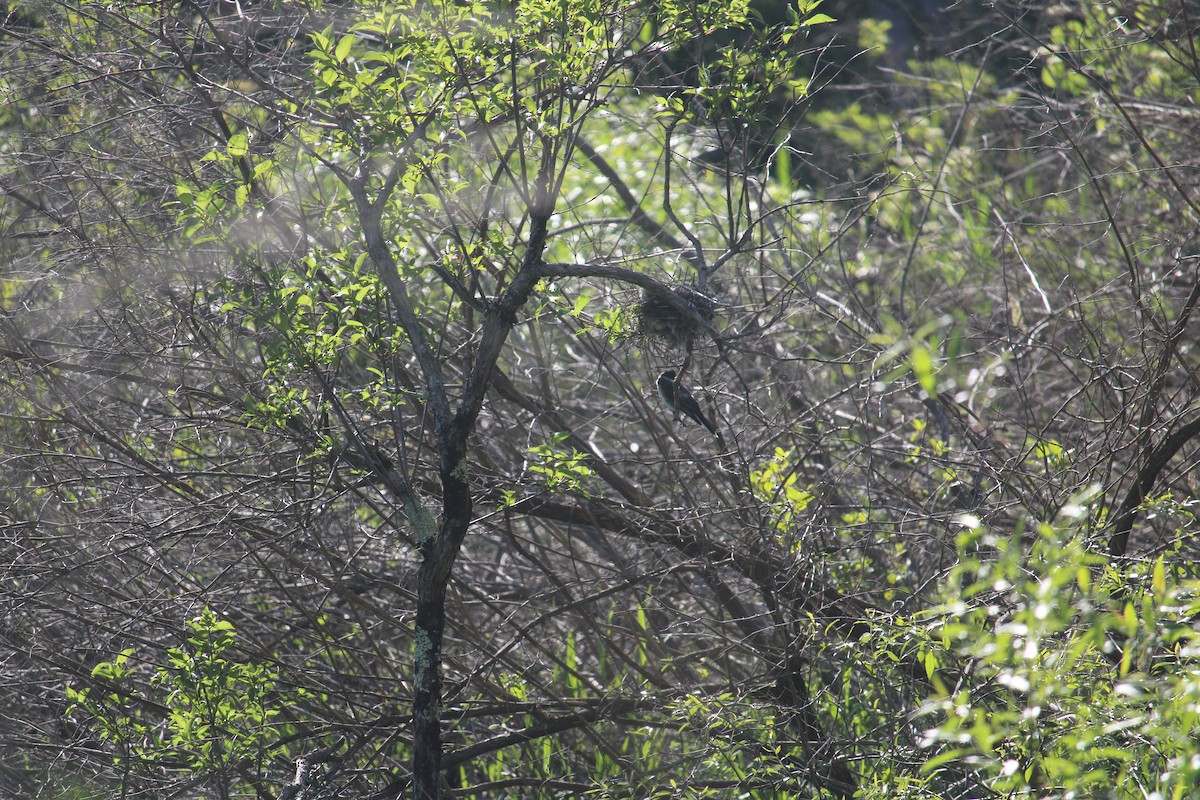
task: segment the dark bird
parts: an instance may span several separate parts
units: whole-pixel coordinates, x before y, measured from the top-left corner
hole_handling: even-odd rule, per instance
[[[683,415],[703,425],[712,434],[717,435],[717,428],[703,413],[698,403],[689,390],[676,382],[676,373],[672,370],[666,370],[660,374],[657,380],[658,393],[663,402]]]

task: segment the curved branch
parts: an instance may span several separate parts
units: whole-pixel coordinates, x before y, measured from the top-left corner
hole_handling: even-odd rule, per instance
[[[409,340],[422,371],[430,409],[438,426],[448,424],[452,417],[439,362],[397,268],[397,264],[384,236],[381,224],[381,211],[377,203],[372,205],[360,181],[351,181],[350,188],[358,209],[362,230],[368,253],[396,308],[400,324]]]
[[[541,268],[541,276],[547,278],[570,277],[591,277],[608,279],[639,286],[665,302],[674,310],[691,321],[715,339],[718,334],[711,321],[697,311],[697,305],[701,303],[715,305],[717,301],[709,296],[683,286],[671,287],[650,276],[630,269],[608,265],[553,263],[544,263]]]
[[[1123,500],[1116,515],[1112,534],[1109,540],[1109,553],[1113,556],[1125,556],[1134,519],[1137,511],[1150,492],[1162,471],[1170,460],[1186,443],[1200,434],[1200,416],[1169,436],[1153,451],[1138,474],[1137,479]]]
[[[626,182],[599,152],[594,149],[582,136],[575,139],[575,145],[609,182],[630,212],[629,221],[668,248],[681,251],[686,250],[686,245],[646,213]]]
[[[442,760],[444,767],[454,767],[489,753],[565,731],[592,725],[599,721],[616,718],[634,711],[658,708],[662,701],[657,698],[624,699],[618,698],[599,698],[589,707],[565,716],[548,718],[519,730],[509,731],[445,754]]]

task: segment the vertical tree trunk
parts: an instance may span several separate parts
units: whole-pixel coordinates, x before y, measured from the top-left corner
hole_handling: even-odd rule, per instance
[[[441,735],[440,724],[442,691],[441,668],[441,645],[444,632],[446,587],[444,581],[437,582],[432,574],[432,560],[427,556],[421,564],[416,615],[416,646],[414,670],[413,763],[413,795],[416,800],[437,800],[440,790],[441,752]]]
[[[419,570],[416,614],[413,717],[413,795],[416,800],[439,800],[441,788],[442,738],[441,734],[442,672],[441,650],[445,627],[445,603],[447,586],[452,569],[470,524],[473,506],[467,475],[465,443],[470,426],[456,418],[453,424],[439,426],[441,479],[443,490],[443,516],[435,534],[431,529],[421,535],[422,562]]]

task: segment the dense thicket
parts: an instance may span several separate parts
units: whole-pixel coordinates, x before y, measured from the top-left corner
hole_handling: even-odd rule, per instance
[[[9,710],[0,720],[0,794],[25,797],[797,797],[1184,796],[1200,779],[1194,578],[1200,208],[1200,10],[1184,0],[938,9],[932,4],[769,4],[717,2],[214,2],[8,4],[0,9],[0,491],[0,662]],[[658,397],[655,377],[674,369],[718,430],[714,436]]]

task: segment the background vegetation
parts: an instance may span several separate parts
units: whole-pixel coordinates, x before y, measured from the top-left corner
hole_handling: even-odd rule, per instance
[[[193,2],[104,4],[77,0],[0,5],[0,546],[1,794],[17,797],[389,798],[394,797],[794,798],[1187,797],[1200,780],[1195,499],[1200,382],[1193,311],[1200,296],[1200,8],[1187,0],[1041,4],[1015,1],[947,11],[932,3],[565,2]],[[678,419],[655,397],[655,375],[677,369],[720,433]]]

